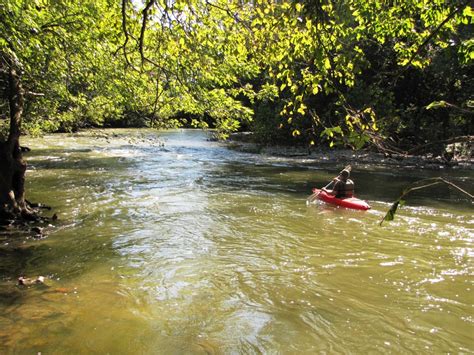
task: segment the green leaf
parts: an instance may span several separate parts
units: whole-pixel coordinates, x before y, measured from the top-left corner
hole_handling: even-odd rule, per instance
[[[385,216],[383,220],[387,221],[391,221],[394,220],[394,217],[396,213],[400,201],[396,201],[391,207]]]
[[[448,106],[446,101],[440,100],[442,101],[435,101],[431,103],[427,106],[426,105],[426,110],[434,109],[439,108],[444,108]]]

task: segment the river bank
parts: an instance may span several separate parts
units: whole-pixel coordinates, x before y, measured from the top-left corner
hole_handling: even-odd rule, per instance
[[[240,152],[259,155],[269,160],[286,161],[299,165],[329,164],[338,166],[350,164],[357,166],[367,166],[385,168],[393,168],[410,170],[417,169],[442,170],[474,170],[474,156],[473,145],[463,148],[464,153],[460,154],[457,147],[451,146],[447,150],[449,154],[442,156],[435,156],[431,154],[419,155],[385,154],[368,149],[356,151],[348,149],[333,149],[326,147],[291,146],[285,145],[265,145],[253,142],[250,132],[232,133],[226,142],[221,143],[228,149]],[[166,147],[166,141],[160,138],[160,134],[152,137],[148,134],[143,133],[128,137],[122,133],[130,130],[112,129],[94,129],[71,134],[76,137],[92,135],[90,137],[106,143],[121,138],[131,145],[145,145]],[[456,153],[452,154],[454,148]]]
[[[333,149],[322,147],[311,148],[302,146],[271,145],[267,146],[252,142],[248,134],[244,133],[232,134],[226,144],[227,148],[238,151],[263,155],[270,157],[280,157],[299,161],[304,164],[316,164],[318,163],[342,165],[348,164],[367,165],[391,168],[412,169],[429,169],[434,170],[453,169],[472,170],[474,161],[472,146],[468,149],[469,153],[465,154],[452,154],[447,157],[439,156],[433,156],[432,154],[420,155],[385,154],[365,149],[358,151],[347,149]]]

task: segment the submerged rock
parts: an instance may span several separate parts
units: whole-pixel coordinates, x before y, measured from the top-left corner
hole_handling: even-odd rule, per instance
[[[44,284],[45,279],[44,276],[39,276],[35,278],[27,278],[22,276],[18,278],[18,285],[22,285],[26,286],[35,285]]]

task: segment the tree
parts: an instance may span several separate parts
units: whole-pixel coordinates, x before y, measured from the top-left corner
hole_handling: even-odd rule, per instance
[[[426,140],[453,138],[436,134],[441,131],[454,136],[458,130],[473,130],[466,115],[472,115],[466,93],[472,85],[467,73],[472,64],[472,43],[469,26],[473,14],[468,1],[432,1],[412,0],[399,3],[354,0],[341,2],[329,0],[311,1],[225,1],[179,0],[175,1],[149,0],[138,6],[122,0],[122,23],[126,38],[123,44],[123,51],[130,66],[148,73],[163,84],[158,101],[165,102],[171,116],[184,111],[199,116],[210,116],[223,131],[237,130],[243,122],[257,121],[248,127],[258,131],[271,132],[271,136],[309,144],[326,143],[331,146],[340,144],[361,148],[371,142],[381,149],[386,149],[390,137],[401,148],[393,148],[398,152]],[[432,101],[447,102],[450,106],[462,108],[453,114],[426,110]],[[443,131],[438,128],[436,122],[443,122]],[[416,88],[417,96],[411,93],[410,88]],[[445,93],[456,92],[454,99]],[[440,77],[444,83],[439,90]],[[285,132],[276,136],[275,131]]]
[[[183,112],[203,120],[207,118],[218,128],[222,137],[228,132],[238,129],[241,122],[251,119],[253,112],[241,99],[242,91],[250,88],[240,85],[242,80],[255,76],[259,71],[257,63],[250,58],[248,49],[249,39],[248,30],[241,31],[248,15],[247,5],[242,2],[212,1],[165,1],[149,0],[144,2],[142,7],[133,6],[131,2],[122,0],[122,27],[125,34],[125,38],[122,49],[129,67],[145,73],[156,82],[156,115],[163,117],[173,117]]]
[[[0,88],[2,95],[0,117],[4,119],[9,115],[9,121],[4,126],[0,146],[0,204],[3,219],[27,218],[34,219],[37,215],[25,199],[24,187],[26,164],[21,156],[20,137],[25,125],[29,131],[68,129],[91,122],[103,122],[107,115],[120,115],[120,107],[114,103],[120,103],[121,91],[125,85],[116,73],[123,60],[114,58],[112,54],[121,36],[119,15],[120,8],[112,1],[84,1],[79,4],[75,1],[51,2],[40,0],[33,1],[7,0],[0,5]]]
[[[2,212],[6,215],[20,215],[24,217],[31,215],[31,211],[28,207],[25,200],[25,192],[24,188],[26,165],[22,158],[21,150],[19,140],[24,101],[24,92],[21,84],[19,71],[21,71],[20,65],[12,53],[0,52],[1,60],[1,64],[0,69],[8,86],[6,92],[10,110],[10,127],[7,139],[0,143],[0,204],[5,207]]]
[[[463,92],[471,92],[472,82],[465,74],[472,65],[472,36],[468,35],[473,13],[468,1],[434,1],[428,3],[416,0],[399,3],[359,1],[355,0],[342,2],[324,0],[316,2],[273,2],[258,13],[252,24],[262,33],[257,50],[268,74],[264,80],[278,89],[278,99],[286,101],[280,115],[286,119],[281,125],[293,130],[294,137],[305,136],[307,141],[326,140],[331,145],[340,143],[359,148],[370,141],[388,143],[386,138],[401,134],[402,138],[411,135],[419,137],[418,141],[406,142],[413,145],[428,139],[440,139],[434,135],[438,130],[428,130],[437,120],[426,109],[430,102],[451,92],[459,96],[454,103],[464,109],[463,116],[469,115],[468,100]],[[456,134],[456,124],[461,129],[472,129],[469,118],[460,119],[458,109],[457,115],[445,120],[444,131],[448,134]],[[418,135],[412,130],[424,126],[426,121],[427,130]],[[440,80],[446,83],[445,93],[439,89]],[[414,116],[414,109],[420,112]],[[406,140],[397,143],[404,144]]]

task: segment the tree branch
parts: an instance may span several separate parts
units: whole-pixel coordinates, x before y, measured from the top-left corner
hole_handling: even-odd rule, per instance
[[[392,221],[399,206],[401,206],[406,202],[402,199],[411,192],[442,183],[445,183],[455,188],[472,199],[474,200],[474,195],[473,195],[451,182],[446,180],[440,176],[435,178],[430,178],[421,180],[414,183],[404,190],[403,191],[399,198],[395,201],[382,219],[379,224],[381,226],[384,221]]]
[[[127,65],[132,66],[128,58],[126,48],[129,40],[129,36],[127,26],[126,12],[127,10],[127,1],[129,0],[122,0],[122,30],[124,34],[125,38],[125,40],[122,46],[123,50],[123,52]],[[119,49],[117,51],[121,49],[119,47]]]
[[[25,91],[25,95],[37,97],[43,97],[46,95],[43,93],[38,93],[30,91]]]
[[[150,0],[146,5],[142,13],[142,23],[139,40],[139,49],[142,61],[142,66],[145,61],[144,48],[144,40],[145,34],[148,18],[148,12],[153,5],[155,4],[156,0]]]
[[[427,148],[428,148],[434,145],[441,144],[448,144],[464,142],[473,142],[474,140],[474,136],[461,136],[457,137],[454,137],[449,139],[436,141],[427,143],[420,146],[415,147],[407,151],[406,154],[411,155],[411,154],[415,154],[421,152]]]

